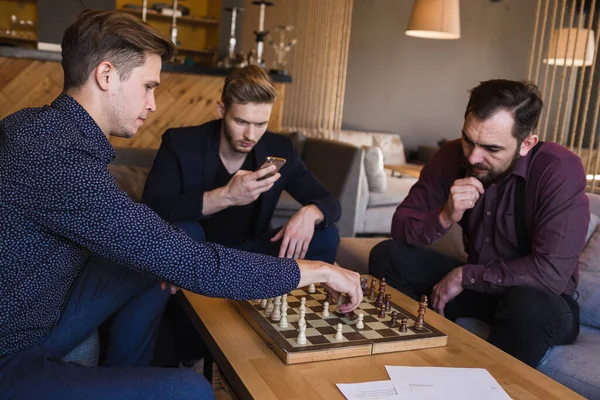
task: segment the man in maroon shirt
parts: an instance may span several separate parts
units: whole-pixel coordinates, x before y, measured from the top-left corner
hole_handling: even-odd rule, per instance
[[[578,278],[578,259],[583,249],[589,220],[589,202],[585,193],[586,179],[581,161],[574,153],[555,143],[541,143],[534,133],[543,105],[539,92],[534,84],[505,80],[490,80],[482,83],[471,91],[461,138],[445,144],[423,169],[419,180],[396,211],[392,223],[392,240],[382,242],[372,250],[369,262],[370,273],[378,277],[385,277],[389,284],[415,299],[429,295],[431,308],[452,320],[461,317],[472,317],[489,323],[493,327],[487,341],[535,368],[551,346],[572,343],[579,333],[579,308],[574,296]],[[465,249],[469,260],[464,264],[423,247],[439,239],[457,222],[463,228]]]

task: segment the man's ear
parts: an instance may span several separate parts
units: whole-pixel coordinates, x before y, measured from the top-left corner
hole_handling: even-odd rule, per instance
[[[116,71],[113,64],[108,61],[104,61],[98,65],[94,71],[94,78],[97,84],[102,90],[107,91],[109,88],[112,81],[116,75]]]
[[[224,118],[225,114],[225,106],[223,102],[221,101],[217,101],[216,104],[216,111],[219,118]]]
[[[539,142],[539,138],[537,135],[531,134],[525,138],[521,144],[519,151],[520,156],[522,157],[526,156],[533,147]]]

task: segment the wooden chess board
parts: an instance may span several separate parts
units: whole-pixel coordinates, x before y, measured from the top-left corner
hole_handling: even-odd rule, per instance
[[[288,328],[280,328],[278,323],[265,316],[265,309],[260,307],[260,300],[242,301],[232,301],[234,307],[286,364],[292,364],[402,351],[445,346],[448,340],[446,335],[425,322],[423,330],[417,331],[413,327],[416,316],[391,301],[391,309],[383,319],[378,317],[379,311],[374,302],[365,298],[355,311],[356,315],[362,311],[364,315],[364,329],[355,328],[356,321],[336,312],[336,304],[330,304],[330,317],[322,317],[323,305],[326,295],[325,289],[317,284],[315,293],[308,293],[306,288],[297,289],[289,293],[287,298],[288,304],[287,314]],[[297,344],[300,298],[306,297],[306,309],[305,318],[307,325],[306,333],[307,343],[303,345]],[[398,313],[398,326],[403,317],[407,318],[407,332],[400,332],[399,327],[391,328],[391,311]],[[339,322],[343,324],[343,340],[335,340],[336,326]]]

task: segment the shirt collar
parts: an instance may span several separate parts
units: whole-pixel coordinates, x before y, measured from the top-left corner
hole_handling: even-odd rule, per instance
[[[531,153],[531,149],[526,156],[518,158],[513,169],[510,175],[514,175],[519,176],[526,180],[527,178],[531,157],[532,151]]]
[[[96,122],[85,109],[84,107],[68,94],[63,92],[54,100],[51,106],[60,112],[71,121],[84,136],[90,140],[90,146],[96,149],[100,157],[109,163],[114,159],[115,153],[114,149]]]

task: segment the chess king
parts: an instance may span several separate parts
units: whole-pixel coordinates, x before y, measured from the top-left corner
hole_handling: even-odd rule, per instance
[[[551,346],[572,343],[579,333],[579,306],[574,297],[578,279],[578,259],[583,249],[590,216],[584,169],[578,156],[558,144],[540,141],[535,131],[544,104],[537,87],[530,83],[505,80],[489,80],[472,89],[464,116],[461,138],[446,143],[423,169],[419,179],[392,218],[392,240],[381,242],[370,252],[369,269],[372,275],[386,278],[389,284],[416,300],[423,295],[430,296],[430,306],[436,311],[452,320],[462,317],[475,317],[491,324],[489,342],[535,368]],[[454,225],[462,229],[468,259],[459,261],[423,247],[443,237]]]
[[[197,126],[170,129],[166,131],[145,185],[143,200],[164,219],[181,227],[195,240],[215,242],[229,247],[273,256],[334,262],[340,236],[335,223],[341,216],[341,207],[337,199],[308,171],[288,136],[267,132],[267,126],[277,94],[269,75],[257,65],[235,70],[225,79],[221,100],[215,104],[219,119]],[[303,206],[281,227],[271,229],[270,224],[277,203],[284,189]],[[284,158],[286,162],[276,174],[272,167],[260,169],[266,157]]]

